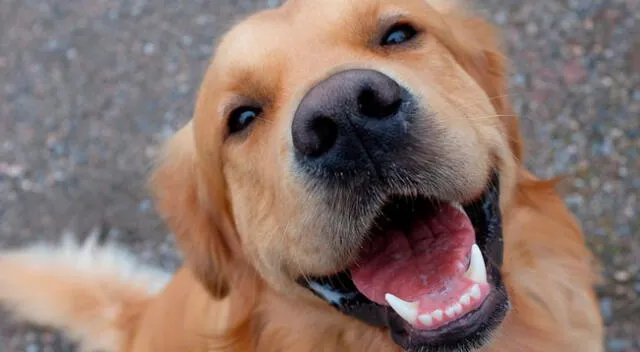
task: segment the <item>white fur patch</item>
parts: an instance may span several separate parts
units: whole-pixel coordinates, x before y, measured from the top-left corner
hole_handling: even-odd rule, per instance
[[[350,293],[342,293],[326,285],[322,285],[314,281],[309,281],[309,287],[315,292],[328,302],[335,305],[340,305],[343,299],[348,299],[352,298],[356,294]]]
[[[132,254],[120,246],[112,243],[98,244],[97,236],[89,236],[84,243],[80,243],[70,235],[64,235],[60,244],[55,245],[42,243],[23,249],[3,253],[2,256],[24,259],[23,263],[28,263],[29,265],[46,267],[53,266],[66,266],[76,272],[90,276],[99,276],[104,275],[115,276],[120,282],[130,282],[139,287],[144,287],[151,296],[160,292],[170,281],[172,274],[140,263]]]

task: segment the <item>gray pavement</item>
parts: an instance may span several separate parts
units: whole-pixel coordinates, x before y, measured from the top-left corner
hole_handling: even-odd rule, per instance
[[[154,0],[1,0],[0,5],[0,247],[14,246],[43,239],[54,240],[66,231],[82,236],[97,230],[109,238],[127,245],[145,260],[171,269],[180,262],[167,228],[158,220],[144,186],[150,163],[159,143],[190,117],[194,96],[215,39],[237,18],[250,11],[277,4],[275,0],[204,0],[182,1]],[[492,20],[503,27],[512,64],[512,96],[528,140],[528,163],[537,175],[545,177],[567,174],[571,176],[562,186],[567,202],[582,222],[591,246],[602,260],[605,279],[600,291],[602,310],[608,324],[608,351],[640,351],[640,216],[640,157],[640,0],[477,0],[478,7]],[[6,316],[0,314],[0,352],[73,351],[73,346],[51,331],[6,322]]]

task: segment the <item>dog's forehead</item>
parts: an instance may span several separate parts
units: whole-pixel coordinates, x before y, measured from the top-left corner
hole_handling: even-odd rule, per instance
[[[281,7],[284,9],[294,9],[298,10],[303,9],[312,11],[316,11],[322,7],[329,6],[336,10],[340,10],[342,7],[355,5],[360,6],[366,6],[370,5],[375,6],[387,4],[405,5],[409,5],[417,3],[427,3],[437,5],[448,3],[450,4],[459,2],[459,0],[325,0],[321,2],[322,6],[318,6],[318,0],[286,0]]]
[[[329,0],[320,7],[304,0],[286,4],[281,7],[261,12],[249,17],[236,25],[222,38],[217,47],[212,64],[212,70],[219,73],[218,83],[224,86],[236,85],[238,81],[247,81],[250,77],[259,75],[262,81],[279,77],[285,65],[287,73],[292,73],[306,62],[329,58],[331,49],[351,41],[353,36],[360,32],[357,29],[374,20],[351,21],[356,11],[365,9],[378,10],[375,6],[355,6],[353,1]],[[228,84],[219,80],[229,80]],[[368,19],[376,16],[367,16]]]
[[[219,52],[223,53],[236,52],[243,53],[250,50],[254,51],[259,48],[272,49],[280,45],[284,47],[292,47],[300,40],[330,36],[335,40],[339,40],[340,36],[333,32],[340,33],[340,28],[347,26],[353,26],[369,19],[362,16],[362,12],[373,12],[378,10],[377,0],[363,2],[327,0],[322,2],[322,7],[316,3],[303,0],[297,0],[277,8],[263,11],[250,16],[233,27],[224,37],[219,46]],[[307,46],[318,42],[306,42]],[[347,30],[342,30],[342,34],[347,34]]]
[[[446,12],[456,9],[462,8],[462,4],[465,0],[323,0],[321,3],[317,0],[288,0],[279,8],[285,11],[295,11],[303,15],[307,12],[313,15],[327,10],[334,13],[339,14],[345,10],[354,10],[388,6],[412,8],[416,6],[423,6],[426,4],[439,11]]]
[[[264,11],[249,17],[232,28],[219,43],[214,61],[219,68],[225,70],[229,68],[245,71],[254,71],[256,67],[263,71],[267,68],[269,62],[288,62],[291,66],[304,59],[307,54],[328,56],[327,50],[352,43],[362,44],[379,29],[379,23],[386,17],[391,17],[400,15],[411,16],[428,7],[428,2],[436,0],[325,0],[321,2],[314,0],[291,0],[279,7]]]
[[[335,70],[353,65],[362,65],[376,59],[372,54],[371,47],[378,36],[399,18],[409,18],[426,26],[432,22],[442,22],[439,13],[444,13],[436,4],[445,0],[325,0],[320,3],[315,0],[293,0],[279,7],[254,14],[233,27],[220,41],[208,71],[209,83],[216,91],[245,96],[250,91],[249,98],[260,101],[271,92],[280,92],[282,96],[292,94]]]

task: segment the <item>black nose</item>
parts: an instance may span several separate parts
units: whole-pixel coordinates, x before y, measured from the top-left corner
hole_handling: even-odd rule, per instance
[[[406,131],[406,120],[408,115],[403,108],[408,96],[407,91],[391,78],[382,73],[372,70],[354,69],[337,73],[314,86],[302,100],[295,114],[292,125],[292,134],[293,144],[299,157],[303,158],[303,162],[321,164],[316,166],[344,168],[357,167],[358,159],[365,157],[363,153],[374,155],[386,148],[385,144],[396,143]]]

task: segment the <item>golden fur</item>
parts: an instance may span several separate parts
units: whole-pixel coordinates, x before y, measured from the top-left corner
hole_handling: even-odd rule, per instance
[[[0,256],[0,299],[20,318],[68,330],[88,350],[147,352],[252,351],[399,351],[386,332],[342,315],[293,282],[301,274],[318,274],[340,269],[353,258],[355,248],[339,248],[321,235],[340,225],[288,167],[291,118],[301,98],[310,87],[334,71],[350,67],[376,68],[403,84],[429,107],[448,138],[438,147],[450,166],[446,171],[456,189],[433,189],[444,197],[464,201],[480,194],[492,166],[499,168],[505,248],[503,275],[513,307],[484,351],[601,351],[603,330],[592,286],[596,280],[581,230],[554,189],[554,183],[539,181],[524,169],[518,123],[507,97],[505,61],[492,26],[451,1],[421,0],[322,0],[293,0],[279,8],[258,14],[238,24],[222,39],[203,81],[192,120],[170,140],[150,182],[160,211],[176,235],[186,263],[159,294],[150,285],[164,282],[164,273],[152,272],[142,276],[120,274],[125,254],[114,249],[107,253],[93,244],[10,251]],[[369,46],[383,22],[400,16],[418,23],[428,33],[409,50],[385,51]],[[265,108],[261,118],[244,137],[227,137],[225,117],[229,110],[247,100],[260,102]],[[87,257],[83,263],[67,253],[84,253]]]

